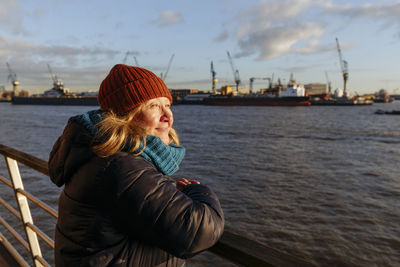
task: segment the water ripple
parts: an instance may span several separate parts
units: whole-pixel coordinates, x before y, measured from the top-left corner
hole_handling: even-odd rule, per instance
[[[400,156],[400,120],[394,116],[374,116],[375,107],[301,107],[297,108],[273,107],[236,107],[174,106],[173,110],[175,115],[175,126],[188,153],[177,175],[196,178],[213,188],[220,198],[226,216],[227,228],[281,250],[309,259],[319,266],[400,266],[400,231],[398,225],[400,218],[400,180],[399,176]],[[69,117],[91,109],[91,107],[77,107],[15,106],[0,104],[1,119],[0,142],[42,158],[46,159],[53,143],[60,134]],[[48,178],[23,169],[27,187],[40,196],[42,200],[56,207],[59,189],[50,183]],[[233,266],[206,253],[189,262],[189,266]],[[54,235],[53,223],[45,221],[49,236]],[[383,109],[400,109],[400,105],[397,101]],[[4,163],[0,162],[0,168],[5,169]]]

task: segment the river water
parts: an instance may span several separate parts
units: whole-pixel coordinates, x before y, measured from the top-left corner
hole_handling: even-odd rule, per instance
[[[176,175],[194,178],[213,188],[220,198],[226,217],[226,228],[280,250],[309,259],[318,266],[400,266],[400,116],[373,114],[378,109],[400,109],[400,101],[387,104],[376,104],[369,106],[253,107],[221,107],[190,105],[174,106],[175,126],[187,151],[183,164]],[[91,110],[95,107],[39,106],[22,106],[0,103],[0,143],[34,155],[46,160],[53,144],[62,131],[69,117]],[[55,208],[60,190],[43,175],[20,167],[27,190]],[[189,261],[188,266],[208,266],[211,262],[218,266],[231,266],[207,252]],[[41,218],[36,219],[43,224],[51,237],[55,221]],[[0,164],[2,175],[8,177],[3,160]],[[7,197],[1,186],[1,195]]]

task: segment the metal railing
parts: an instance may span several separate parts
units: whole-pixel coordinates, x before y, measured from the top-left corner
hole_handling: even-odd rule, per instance
[[[25,191],[17,163],[19,162],[27,166],[48,176],[49,174],[47,162],[31,155],[0,144],[0,152],[5,158],[11,182],[5,178],[0,176],[0,181],[13,189],[17,202],[19,208],[19,212],[13,208],[5,201],[0,196],[0,203],[4,206],[21,221],[25,231],[27,241],[11,226],[0,216],[0,222],[23,247],[29,251],[35,266],[50,266],[43,257],[39,243],[38,236],[51,247],[54,249],[54,241],[38,228],[33,222],[28,201],[28,199],[34,203],[39,207],[54,217],[58,217],[57,212],[32,195]],[[215,246],[209,249],[209,251],[230,261],[237,264],[247,266],[288,266],[316,266],[309,261],[272,248],[229,231],[225,231],[222,237]],[[12,253],[21,266],[29,266],[21,255],[13,249]]]
[[[0,153],[4,156],[10,178],[10,180],[0,176],[0,181],[13,189],[19,211],[16,210],[3,199],[0,196],[0,203],[16,217],[22,224],[27,241],[9,224],[0,216],[0,222],[10,233],[31,255],[34,265],[38,267],[45,266],[52,266],[43,258],[38,236],[51,247],[54,249],[54,241],[34,224],[28,200],[29,200],[54,217],[57,218],[57,212],[48,206],[40,200],[29,193],[25,191],[18,165],[19,162],[46,175],[48,175],[47,163],[33,156],[16,150],[2,145],[0,145]],[[13,253],[23,265],[27,264],[26,262],[19,252]]]

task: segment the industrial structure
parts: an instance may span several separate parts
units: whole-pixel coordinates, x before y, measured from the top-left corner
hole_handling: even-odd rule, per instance
[[[326,93],[326,89],[327,85],[322,83],[310,83],[304,85],[305,91],[306,94],[310,96],[319,95],[327,94]]]
[[[129,56],[130,52],[131,51],[127,51],[124,58],[122,62],[124,64],[126,64],[128,56]]]
[[[327,84],[327,88],[329,95],[333,92],[331,92],[332,90],[331,81],[329,79],[327,71],[325,71],[325,73]]]
[[[218,82],[218,79],[216,77],[216,73],[214,69],[213,62],[212,60],[211,63],[211,70],[210,70],[212,78],[212,93],[215,94],[216,94],[216,82]]]
[[[253,91],[253,84],[255,80],[268,80],[269,83],[267,88],[271,88],[272,84],[271,82],[271,78],[266,77],[264,78],[255,77],[251,77],[249,80],[250,93],[254,92]]]
[[[137,67],[139,67],[139,64],[137,59],[135,55],[134,58],[134,60]]]
[[[7,80],[10,81],[13,87],[13,95],[15,95],[18,89],[19,83],[18,79],[17,81],[17,76],[15,72],[14,73],[10,66],[8,62],[6,62],[6,63],[9,73]]]
[[[122,62],[124,63],[122,64],[126,64],[127,63],[127,59],[130,54],[134,54],[132,52],[128,51],[127,51],[124,58]],[[135,64],[138,68],[139,66],[137,59],[135,55],[133,55],[135,63]]]
[[[236,90],[237,94],[239,90],[239,86],[241,82],[238,69],[235,66],[233,62],[233,60],[229,52],[230,51],[227,51],[227,55],[231,66],[234,77],[235,82],[236,86]]]
[[[56,74],[53,74],[52,70],[49,64],[47,62],[47,66],[53,82],[53,88],[55,88],[57,90],[62,91],[60,92],[64,93],[64,85],[61,79],[58,78]]]
[[[172,63],[173,57],[174,59],[174,55],[173,53],[169,61],[166,72],[163,74],[162,72],[160,76],[163,81],[165,82],[166,79],[170,68]]]
[[[341,51],[339,43],[338,38],[336,38],[337,49],[338,51],[340,63],[341,68],[343,75],[344,84],[343,89],[343,96],[346,97],[347,97],[347,90],[346,85],[347,87],[347,81],[349,76],[348,69],[348,65],[347,61],[343,60]]]

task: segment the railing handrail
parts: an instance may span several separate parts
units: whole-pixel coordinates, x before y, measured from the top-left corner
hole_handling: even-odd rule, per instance
[[[12,148],[4,145],[0,144],[0,154],[1,154],[8,157],[13,159],[39,172],[48,176],[49,176],[48,163],[42,159],[36,157],[32,155]]]
[[[4,155],[5,160],[10,178],[11,182],[1,176],[0,181],[7,185],[12,187],[20,214],[4,201],[0,202],[13,214],[16,215],[17,219],[22,222],[22,224],[28,243],[20,236],[16,230],[12,227],[0,216],[0,222],[12,235],[19,242],[30,252],[35,267],[50,266],[42,256],[41,247],[38,239],[38,235],[47,243],[54,248],[54,241],[52,240],[38,228],[34,225],[28,200],[29,199],[38,205],[39,207],[52,214],[52,209],[25,191],[23,181],[19,169],[18,162],[21,162],[30,167],[38,170],[42,172],[47,170],[47,164],[43,164],[43,161],[33,156],[2,145],[0,153]],[[13,254],[17,259],[21,259],[22,257],[15,249]]]
[[[21,189],[15,189],[16,192],[21,194],[25,196],[34,203],[40,207],[51,215],[56,218],[58,218],[58,215],[56,211],[44,203],[39,199],[32,195],[26,191]],[[0,182],[2,182],[11,188],[13,188],[14,190],[12,183],[10,182],[5,178],[0,176]],[[9,209],[9,207],[7,203],[0,197],[0,204],[2,204],[13,213],[13,211]],[[20,215],[16,215],[17,217]]]
[[[209,251],[229,260],[229,261],[247,266],[300,266],[316,266],[305,259],[294,256],[267,246],[258,242],[236,234],[227,230],[226,229],[223,235],[216,245],[209,249]],[[49,176],[48,163],[41,159],[34,156],[0,144],[0,154],[13,159],[45,175]],[[42,233],[35,227],[28,223],[28,228],[33,229],[48,243],[52,240]],[[25,192],[18,192],[27,195],[32,196]],[[38,259],[42,264],[42,258]],[[43,202],[42,205],[46,205]]]

